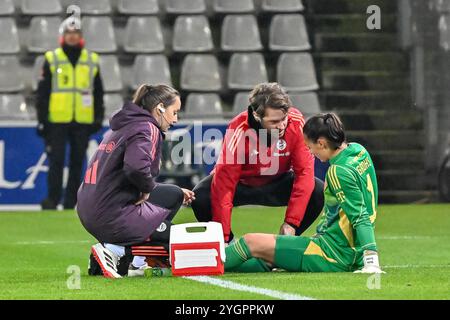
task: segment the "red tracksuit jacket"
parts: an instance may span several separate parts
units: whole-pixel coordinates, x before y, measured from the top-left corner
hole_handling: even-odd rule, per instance
[[[213,221],[222,223],[225,238],[228,242],[231,226],[231,216],[235,191],[238,183],[250,186],[261,186],[269,183],[290,170],[294,171],[295,177],[292,191],[285,215],[285,222],[297,226],[301,224],[314,187],[314,159],[304,142],[302,132],[305,121],[303,116],[296,108],[290,108],[288,115],[288,123],[283,137],[276,143],[269,147],[265,144],[259,145],[259,138],[249,124],[249,112],[245,111],[238,115],[230,122],[224,139],[221,153],[217,163],[211,174],[214,174],[211,187],[211,200]],[[251,138],[244,137],[254,137],[256,142],[250,143]],[[230,155],[234,160],[230,162]]]

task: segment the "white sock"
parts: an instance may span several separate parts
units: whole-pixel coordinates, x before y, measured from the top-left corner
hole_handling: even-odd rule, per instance
[[[115,254],[120,258],[124,256],[125,254],[125,247],[112,244],[106,243],[104,244],[105,248],[106,248]]]
[[[144,256],[134,256],[132,263],[132,265],[136,268],[140,268],[146,265],[146,257]]]

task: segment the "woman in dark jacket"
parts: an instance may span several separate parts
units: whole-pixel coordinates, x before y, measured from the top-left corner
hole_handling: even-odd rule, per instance
[[[111,117],[110,124],[111,130],[107,132],[88,166],[84,180],[78,191],[77,212],[84,227],[100,242],[92,247],[92,253],[102,269],[104,276],[110,278],[119,278],[117,271],[118,260],[125,254],[125,247],[146,241],[164,220],[172,220],[181,205],[190,203],[194,198],[194,192],[173,185],[157,184],[154,179],[158,176],[161,157],[161,150],[164,133],[177,121],[177,115],[181,106],[180,95],[176,90],[166,85],[141,85],[137,91],[132,102],[127,103]],[[143,275],[143,270],[147,267],[144,257],[135,257],[129,269],[129,276]]]

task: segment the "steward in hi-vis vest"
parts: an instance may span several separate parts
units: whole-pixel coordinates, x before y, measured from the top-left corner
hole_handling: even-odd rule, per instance
[[[55,209],[62,197],[62,189],[63,171],[65,159],[65,146],[69,142],[70,150],[69,177],[64,198],[64,208],[69,209],[74,208],[76,203],[76,194],[81,181],[82,167],[90,135],[101,129],[104,115],[103,94],[103,86],[100,74],[98,55],[85,49],[81,29],[81,23],[79,19],[71,17],[63,22],[60,28],[60,47],[45,53],[45,59],[38,87],[36,103],[38,118],[37,134],[44,139],[49,160],[48,185],[48,197],[40,203],[43,209]]]

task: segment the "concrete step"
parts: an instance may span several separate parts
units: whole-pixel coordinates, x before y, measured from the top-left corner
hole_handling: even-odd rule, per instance
[[[410,169],[406,170],[378,170],[377,173],[378,184],[379,190],[387,191],[404,190],[432,190],[436,187],[436,182],[431,182],[427,176],[425,170],[415,170]]]
[[[405,72],[409,72],[409,57],[401,52],[381,52],[377,53],[359,52],[338,52],[336,53],[324,53],[316,54],[314,58],[316,64],[320,70],[327,71],[382,71]]]
[[[382,13],[388,14],[389,13],[395,13],[397,9],[397,1],[389,0],[308,0],[309,6],[315,14],[326,14],[349,13],[355,13],[364,14],[367,12],[367,8],[371,5],[378,5],[380,8]]]
[[[409,90],[401,91],[341,91],[325,90],[319,92],[323,108],[329,110],[381,110],[401,110],[409,108],[412,106],[410,94]]]
[[[378,151],[374,150],[371,154],[372,159],[374,163],[376,170],[397,170],[403,168],[407,165],[408,168],[412,170],[424,170],[425,153],[421,150],[384,150]]]
[[[384,203],[430,203],[438,201],[438,191],[422,190],[398,190],[392,191],[388,190],[386,191],[379,191],[379,203],[383,204]]]
[[[324,33],[315,35],[315,46],[317,51],[328,52],[382,52],[399,51],[398,38],[396,34],[384,33],[374,33],[368,34],[364,33],[354,34]]]
[[[423,116],[420,112],[413,110],[398,111],[388,110],[362,110],[360,111],[341,111],[337,112],[348,130],[390,130],[394,129],[403,130],[423,130]]]
[[[386,130],[364,131],[351,131],[347,131],[348,141],[353,142],[358,142],[367,148],[370,153],[373,151],[378,150],[420,150],[424,148],[425,140],[425,135],[423,131],[419,130],[405,130],[401,131],[397,130]]]
[[[367,21],[368,15],[359,13],[360,14],[334,14],[324,15],[318,14],[308,17],[308,25],[316,33],[344,33],[348,34],[357,33],[363,33],[384,32],[393,33],[397,32],[397,14],[383,14],[381,21],[381,31],[368,30],[367,25]]]
[[[379,90],[409,90],[410,88],[409,74],[378,71],[360,72],[351,71],[353,72],[333,71],[323,71],[322,76],[321,86],[323,89],[336,90],[364,91]]]

